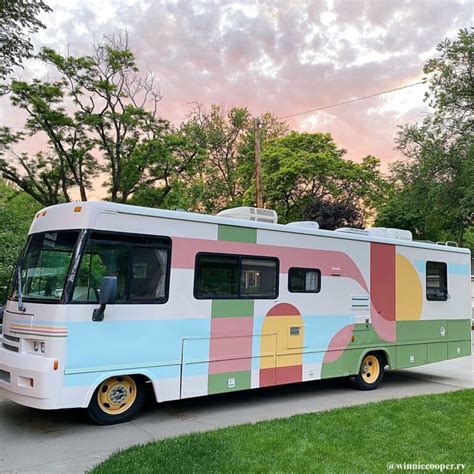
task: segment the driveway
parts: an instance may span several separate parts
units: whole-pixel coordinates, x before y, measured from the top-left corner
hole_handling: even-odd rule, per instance
[[[121,425],[105,427],[91,425],[81,410],[66,410],[45,412],[16,405],[6,400],[0,390],[0,472],[82,472],[104,459],[116,450],[151,440],[197,431],[203,431],[231,425],[270,419],[389,399],[423,394],[449,392],[465,388],[474,388],[474,356],[406,370],[388,371],[381,387],[375,391],[363,392],[349,388],[340,380],[321,381],[171,402],[158,405],[150,403],[134,421]]]

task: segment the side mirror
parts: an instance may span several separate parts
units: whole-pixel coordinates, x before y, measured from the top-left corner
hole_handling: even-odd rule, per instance
[[[95,309],[94,308],[92,319],[94,321],[101,321],[104,319],[104,315],[105,309],[107,304],[111,304],[115,303],[116,299],[117,291],[117,277],[113,276],[107,276],[102,278],[100,289],[99,299],[100,307]]]

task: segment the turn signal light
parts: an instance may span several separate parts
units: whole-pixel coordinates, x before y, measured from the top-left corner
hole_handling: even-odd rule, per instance
[[[58,360],[54,360],[53,365],[53,370],[58,370],[59,365],[59,361]]]
[[[82,208],[81,206],[78,206],[74,207],[74,212],[81,212]]]

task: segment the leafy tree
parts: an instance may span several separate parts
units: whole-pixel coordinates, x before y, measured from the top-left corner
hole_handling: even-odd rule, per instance
[[[441,54],[437,57],[430,59],[425,65],[423,71],[428,75],[429,83],[429,91],[426,95],[426,99],[431,107],[435,110],[435,115],[429,119],[435,124],[446,130],[457,133],[472,133],[474,126],[474,30],[462,29],[458,33],[456,40],[446,39],[437,46],[437,51]]]
[[[473,102],[474,92],[473,55],[474,33],[461,29],[455,41],[446,40],[438,46],[439,57],[429,60],[424,69],[428,75],[429,89],[426,99],[435,111],[420,124],[406,125],[402,127],[397,139],[397,147],[408,159],[396,163],[391,169],[391,177],[396,193],[380,211],[377,223],[393,227],[401,222],[419,238],[435,240],[450,239],[464,245],[466,231],[471,233],[474,226],[474,142],[472,135],[474,112]]]
[[[199,155],[198,148],[188,142],[183,130],[175,130],[169,122],[158,117],[158,106],[161,96],[152,76],[140,77],[133,53],[129,50],[129,40],[126,34],[107,38],[95,46],[92,56],[63,56],[51,49],[43,49],[39,55],[43,62],[55,68],[59,77],[56,81],[12,81],[11,103],[27,112],[26,130],[30,135],[47,134],[49,150],[31,154],[15,154],[15,145],[26,137],[24,133],[13,133],[7,128],[0,129],[0,154],[4,155],[0,162],[0,171],[5,178],[11,181],[45,205],[72,200],[74,194],[79,194],[81,200],[86,200],[94,177],[103,176],[112,201],[125,202],[137,191],[164,180],[166,188],[175,174],[181,173]]]
[[[201,126],[195,119],[191,119],[161,139],[150,140],[145,142],[139,147],[138,152],[146,155],[153,164],[150,168],[149,176],[140,182],[130,200],[132,204],[142,205],[150,207],[195,209],[202,198],[203,168],[207,157],[205,145],[202,141],[202,131]]]
[[[179,163],[185,163],[189,159],[189,166],[176,170],[171,180],[161,180],[152,187],[142,187],[131,201],[137,204],[151,205],[214,213],[227,207],[255,204],[254,170],[255,156],[255,120],[246,108],[235,107],[227,111],[220,106],[212,105],[209,111],[203,110],[200,106],[196,106],[189,118],[175,133],[184,140],[181,151],[186,151],[186,158],[181,156]],[[271,139],[282,135],[288,131],[286,123],[279,121],[271,113],[265,113],[259,117],[262,147]]]
[[[341,227],[349,227],[362,228],[364,221],[363,212],[354,203],[350,202],[331,201],[319,198],[315,198],[308,204],[304,210],[303,219],[306,220],[316,221],[321,229],[334,230]]]
[[[41,0],[0,0],[0,80],[5,78],[12,71],[15,66],[20,66],[23,60],[32,57],[33,44],[32,44],[29,36],[46,26],[36,17],[42,12],[52,11],[45,2]]]
[[[245,203],[253,205],[255,200],[253,188],[254,184],[255,142],[255,120],[246,108],[235,107],[227,111],[214,104],[208,112],[204,111],[198,106],[191,117],[201,126],[201,142],[206,151],[207,156],[200,174],[197,178],[192,189],[200,189],[200,201],[197,205],[197,209],[207,212],[215,212],[224,208],[241,205]],[[288,129],[285,123],[277,120],[272,114],[267,113],[258,118],[261,129],[261,140],[263,147],[268,137],[280,136]]]
[[[11,275],[18,257],[25,242],[29,227],[34,216],[41,206],[30,196],[23,192],[16,190],[4,181],[0,179],[0,288],[0,304],[3,304],[6,299],[7,293],[7,289]]]
[[[286,136],[269,141],[263,152],[262,160],[264,199],[268,206],[276,210],[283,222],[301,219],[307,206],[315,200],[339,201],[352,203],[369,211],[381,197],[385,191],[385,184],[379,169],[379,161],[374,157],[366,157],[360,165],[342,158],[346,151],[338,148],[329,134],[317,133],[303,133],[291,132]]]

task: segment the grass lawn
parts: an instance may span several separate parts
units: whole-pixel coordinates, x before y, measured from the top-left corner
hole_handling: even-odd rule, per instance
[[[311,414],[299,415],[288,418],[243,425],[168,439],[133,447],[113,455],[95,468],[92,472],[161,472],[165,473],[214,472],[351,472],[387,472],[387,463],[460,463],[466,465],[464,472],[474,472],[474,390],[464,390],[445,394],[422,396],[381,402]]]

